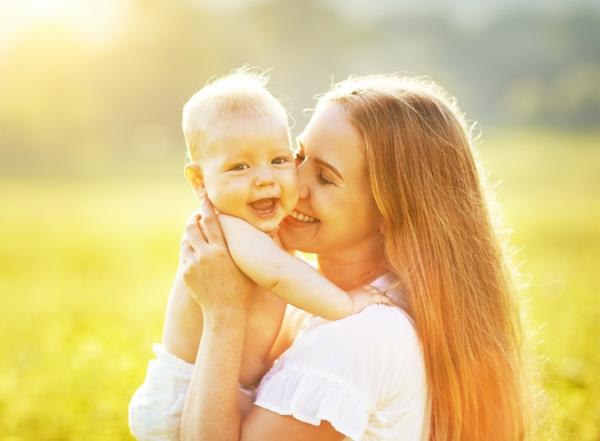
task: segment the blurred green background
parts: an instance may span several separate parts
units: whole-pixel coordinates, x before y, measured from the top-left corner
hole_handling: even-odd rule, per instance
[[[482,134],[478,147],[503,210],[526,287],[520,293],[550,404],[548,420],[561,440],[600,441],[600,302],[600,4],[589,1],[490,1],[460,0],[447,5],[438,1],[346,0],[160,1],[156,0],[54,1],[0,0],[0,323],[0,440],[130,440],[126,419],[128,399],[143,379],[152,344],[159,340],[168,291],[177,265],[178,243],[187,214],[194,208],[194,200],[183,179],[184,145],[179,125],[182,104],[209,79],[244,64],[272,69],[272,85],[297,121],[293,131],[298,134],[308,119],[302,110],[314,106],[313,96],[347,75],[396,71],[429,75],[455,95],[470,119],[478,121]]]

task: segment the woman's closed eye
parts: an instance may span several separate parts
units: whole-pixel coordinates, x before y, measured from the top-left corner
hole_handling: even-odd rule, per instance
[[[331,180],[327,178],[323,171],[319,171],[317,177],[320,184],[327,185],[333,185],[336,183]]]

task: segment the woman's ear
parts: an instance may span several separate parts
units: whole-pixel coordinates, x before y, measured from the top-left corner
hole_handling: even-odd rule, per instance
[[[184,166],[184,174],[188,182],[192,187],[194,191],[199,196],[203,190],[204,192],[204,185],[202,171],[198,165],[190,162]]]

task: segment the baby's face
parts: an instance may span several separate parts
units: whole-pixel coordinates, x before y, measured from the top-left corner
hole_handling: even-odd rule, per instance
[[[211,129],[209,136],[202,148],[200,166],[202,170],[205,189],[210,200],[219,211],[244,219],[263,231],[268,232],[275,230],[286,215],[293,210],[298,200],[297,173],[291,151],[287,127],[279,119],[267,118],[258,120],[241,118]]]

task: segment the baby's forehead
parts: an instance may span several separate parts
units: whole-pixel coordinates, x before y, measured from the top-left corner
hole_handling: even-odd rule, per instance
[[[268,152],[275,152],[283,150],[291,150],[289,130],[287,122],[278,117],[262,116],[253,116],[249,117],[240,117],[223,119],[208,127],[204,135],[204,140],[200,148],[203,157],[235,155]]]
[[[280,103],[273,97],[264,91],[246,91],[245,93],[237,92],[219,95],[206,100],[197,106],[194,113],[197,119],[204,120],[205,125],[212,124],[227,124],[231,123],[256,122],[267,119],[280,119],[286,126],[288,122],[288,117],[287,113]]]

